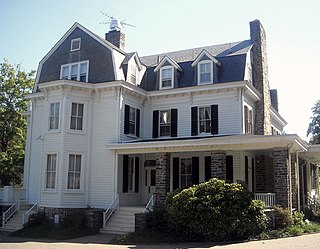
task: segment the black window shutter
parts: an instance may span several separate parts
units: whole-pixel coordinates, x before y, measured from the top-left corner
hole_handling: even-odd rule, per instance
[[[211,177],[211,156],[206,156],[205,159],[205,181],[208,181]]]
[[[249,165],[248,156],[245,156],[245,182],[248,183],[249,177],[249,169],[247,168],[249,167],[248,163]]]
[[[179,159],[178,157],[174,157],[173,160],[173,190],[178,189],[179,187]]]
[[[159,122],[159,110],[155,110],[154,112],[153,110],[153,138],[158,138]]]
[[[199,157],[192,157],[192,184],[199,184]]]
[[[139,164],[139,157],[135,157],[135,193],[138,193],[139,191],[139,167],[140,169]]]
[[[127,155],[123,155],[123,193],[127,193],[128,191],[128,169],[129,157]]]
[[[125,105],[125,109],[124,124],[124,134],[129,134],[129,113],[130,107],[129,105]]]
[[[178,114],[178,110],[176,109],[171,109],[171,137],[177,137],[177,130]]]
[[[252,192],[255,192],[255,161],[253,157],[252,159],[252,165],[251,163],[252,169]]]
[[[230,156],[226,156],[226,180],[229,181],[233,182],[233,156],[228,155]]]
[[[217,134],[219,133],[218,128],[219,128],[218,125],[218,105],[211,105],[211,133],[213,134]]]
[[[194,136],[198,135],[198,107],[192,107],[191,110],[191,135]]]
[[[136,136],[139,137],[140,137],[140,110],[138,109],[136,109]]]

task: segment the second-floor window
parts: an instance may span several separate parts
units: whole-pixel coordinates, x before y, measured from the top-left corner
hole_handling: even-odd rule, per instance
[[[191,135],[194,136],[203,133],[219,134],[219,122],[218,117],[219,119],[218,110],[218,105],[213,105],[209,106],[195,106],[191,108]]]
[[[62,79],[66,79],[78,81],[87,82],[88,80],[88,61],[83,62],[75,63],[63,65],[61,67],[61,73],[60,78]]]
[[[171,110],[164,110],[160,111],[160,136],[170,136],[171,132]]]
[[[213,81],[213,62],[209,60],[205,60],[198,63],[198,84],[203,84],[212,83]]]
[[[56,171],[57,159],[57,155],[55,154],[48,154],[47,157],[46,178],[46,189],[55,189],[56,183]]]
[[[131,106],[127,105],[125,105],[124,127],[124,134],[130,135],[138,137],[140,136],[140,110]]]
[[[54,103],[51,103],[50,106],[49,125],[49,130],[55,130],[59,129],[59,121],[60,103],[58,102]]]
[[[160,74],[160,89],[171,88],[173,88],[174,76],[174,71],[172,66],[166,66],[162,68],[161,67]]]
[[[245,134],[253,134],[253,121],[252,121],[253,119],[252,110],[247,107],[249,106],[244,106],[244,124]]]
[[[73,130],[83,130],[83,120],[84,104],[78,103],[72,103],[71,112],[70,129]]]
[[[210,106],[205,106],[207,107],[199,107],[199,133],[211,133],[211,110]]]

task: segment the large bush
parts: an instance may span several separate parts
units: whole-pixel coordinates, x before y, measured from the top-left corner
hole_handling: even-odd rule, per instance
[[[173,193],[167,197],[166,211],[168,216],[168,220],[170,228],[177,232],[193,237],[213,241],[233,240],[246,238],[250,236],[259,234],[265,230],[267,219],[263,211],[263,203],[252,199],[252,194],[248,191],[244,185],[236,183],[226,183],[225,181],[212,178],[210,181],[188,188],[181,191]]]

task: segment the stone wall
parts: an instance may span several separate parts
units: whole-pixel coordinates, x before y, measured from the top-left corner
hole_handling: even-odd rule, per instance
[[[252,53],[252,59],[253,63],[252,68],[253,80],[253,84],[258,91],[262,94],[262,98],[256,103],[255,120],[255,134],[260,135],[271,135],[271,125],[270,108],[271,104],[270,91],[268,76],[267,50],[266,45],[266,33],[259,20],[254,21],[250,22],[250,32],[251,40],[253,44]]]
[[[147,226],[149,219],[148,220],[149,213],[136,213],[135,216],[135,231],[138,232],[144,231],[147,227]]]
[[[162,153],[156,155],[156,187],[155,191],[156,197],[156,206],[159,207],[163,207],[165,204],[165,202],[167,194],[170,190],[170,153]]]
[[[211,154],[211,177],[220,179],[225,180],[226,180],[226,152],[224,151],[213,151]]]
[[[290,181],[289,177],[291,178],[290,172],[291,168],[288,151],[286,148],[282,148],[278,149],[274,149],[274,175],[276,202],[278,204],[285,208],[287,208],[291,209],[290,186]]]

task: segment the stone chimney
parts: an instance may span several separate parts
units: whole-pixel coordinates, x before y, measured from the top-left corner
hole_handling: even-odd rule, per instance
[[[110,30],[109,32],[105,34],[105,39],[110,42],[117,47],[124,51],[125,47],[125,34],[119,30]]]
[[[262,94],[261,100],[256,103],[255,126],[255,135],[271,135],[271,125],[270,108],[271,102],[270,93],[270,89],[268,77],[267,51],[266,48],[266,34],[264,29],[259,20],[255,20],[250,23],[250,33],[251,41],[253,45],[252,52],[252,57],[253,63],[252,67],[253,71],[253,84],[258,91]]]

